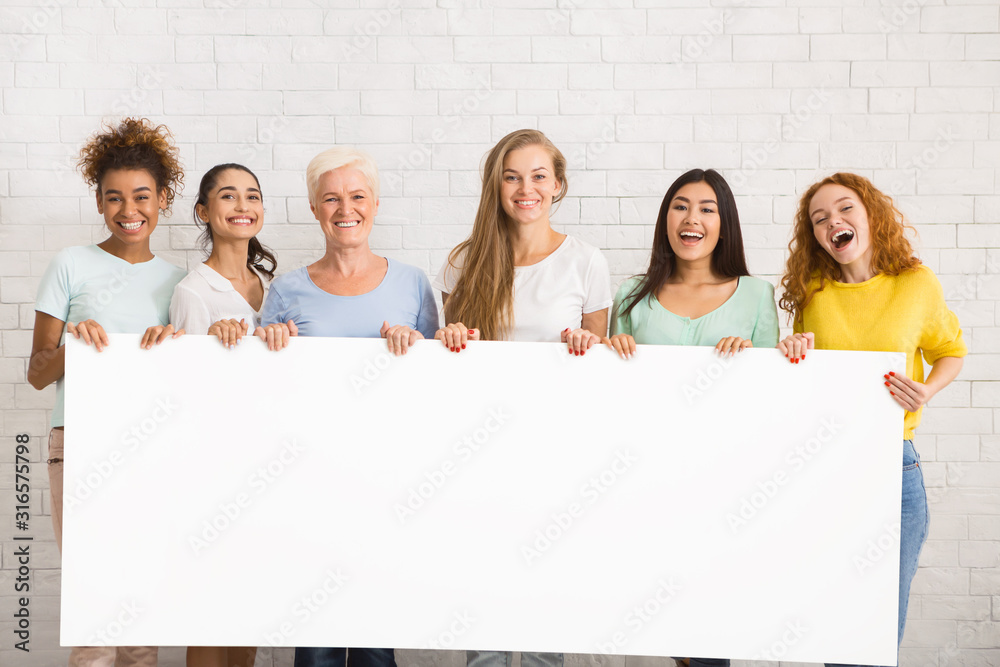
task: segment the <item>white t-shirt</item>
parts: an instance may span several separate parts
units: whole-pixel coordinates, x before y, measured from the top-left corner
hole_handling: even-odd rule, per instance
[[[175,287],[169,309],[170,322],[177,329],[184,329],[186,333],[204,335],[212,324],[223,319],[245,320],[248,325],[248,331],[250,335],[261,322],[260,311],[255,311],[229,280],[207,265],[202,263],[185,276]],[[256,271],[264,290],[264,297],[261,304],[266,300],[270,282],[265,276]]]
[[[512,340],[524,342],[559,342],[561,333],[565,328],[576,329],[582,325],[583,315],[608,308],[612,302],[609,266],[600,250],[568,235],[559,247],[547,257],[534,265],[515,267],[513,290],[513,331]],[[448,294],[452,292],[460,276],[460,270],[446,262],[433,283],[434,288]]]

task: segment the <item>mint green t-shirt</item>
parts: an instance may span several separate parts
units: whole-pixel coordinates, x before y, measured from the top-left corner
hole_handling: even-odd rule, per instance
[[[54,257],[39,284],[36,309],[64,322],[78,322],[93,318],[109,333],[144,333],[148,327],[169,324],[168,309],[175,285],[185,276],[185,271],[157,257],[142,263],[132,264],[103,250],[96,245],[68,247]],[[64,425],[64,377],[57,381],[56,400],[51,423],[53,427]],[[65,328],[60,343],[65,340]]]
[[[637,344],[652,344],[706,346],[714,346],[723,338],[735,336],[751,340],[755,348],[776,347],[779,330],[773,285],[764,280],[748,276],[741,276],[735,291],[728,300],[716,309],[698,318],[681,317],[664,308],[652,294],[637,305],[625,316],[619,315],[632,300],[627,298],[639,285],[641,277],[630,278],[621,285],[615,296],[611,326],[612,334],[624,333],[633,336]]]

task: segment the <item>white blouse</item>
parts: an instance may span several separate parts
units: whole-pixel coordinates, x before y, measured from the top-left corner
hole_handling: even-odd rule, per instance
[[[239,292],[235,289],[229,280],[202,262],[175,286],[169,309],[170,322],[177,329],[183,329],[190,334],[207,334],[209,327],[217,321],[225,319],[245,320],[248,325],[248,331],[250,335],[261,322],[260,310],[255,311]],[[265,292],[261,305],[266,301],[270,280],[255,270]]]

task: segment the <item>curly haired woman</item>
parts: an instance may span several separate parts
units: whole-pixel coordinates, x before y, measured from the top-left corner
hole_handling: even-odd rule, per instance
[[[905,234],[907,227],[893,201],[862,176],[839,172],[811,186],[801,197],[782,286],[785,292],[779,305],[792,316],[794,332],[777,345],[793,364],[805,359],[807,348],[901,352],[906,354],[906,373],[887,373],[880,379],[896,402],[906,410],[903,427],[898,633],[898,642],[903,638],[910,587],[928,528],[927,500],[919,460],[912,441],[924,404],[959,375],[967,351],[957,317],[948,308],[937,276],[917,259]],[[926,377],[921,357],[932,366]]]
[[[95,189],[98,214],[102,214],[110,237],[95,245],[66,248],[55,256],[41,280],[38,292],[31,356],[28,371],[28,383],[40,390],[55,382],[57,387],[49,441],[49,471],[53,521],[57,543],[62,545],[65,333],[101,350],[109,344],[107,333],[144,333],[140,345],[146,349],[174,334],[168,322],[168,307],[175,286],[186,272],[151,254],[149,239],[156,227],[160,211],[169,211],[177,190],[183,185],[183,173],[166,126],[153,126],[148,120],[127,118],[92,137],[81,151],[79,165],[88,184]],[[70,655],[69,665],[156,665],[157,647],[74,647]]]

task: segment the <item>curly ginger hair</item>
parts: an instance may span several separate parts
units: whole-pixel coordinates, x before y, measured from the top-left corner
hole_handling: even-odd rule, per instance
[[[802,322],[803,312],[815,293],[824,289],[826,281],[836,281],[842,278],[841,266],[821,247],[815,237],[809,210],[813,197],[824,185],[835,184],[849,188],[857,194],[867,213],[873,252],[870,268],[877,274],[896,275],[919,266],[922,262],[915,256],[911,243],[906,237],[906,230],[915,231],[912,226],[908,225],[890,197],[876,188],[868,179],[852,173],[841,172],[832,175],[814,184],[802,195],[794,220],[793,235],[789,245],[789,255],[781,282],[784,293],[779,302],[782,309],[788,312],[795,323]],[[818,285],[810,286],[814,279],[818,279]]]

